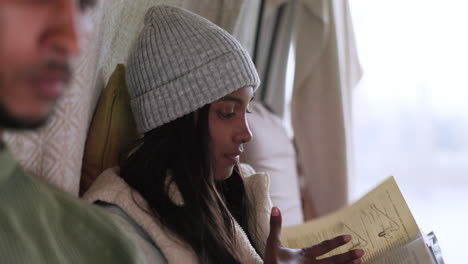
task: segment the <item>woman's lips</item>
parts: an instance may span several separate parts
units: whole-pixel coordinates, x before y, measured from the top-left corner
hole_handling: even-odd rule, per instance
[[[239,154],[237,153],[233,153],[231,154],[226,154],[224,155],[228,161],[229,160],[232,164],[234,164],[238,163],[239,159]]]

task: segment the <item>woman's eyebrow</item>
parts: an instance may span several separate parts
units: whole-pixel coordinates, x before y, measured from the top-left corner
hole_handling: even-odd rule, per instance
[[[226,96],[218,100],[221,101],[229,101],[234,102],[238,104],[244,104],[244,101],[242,99],[235,97],[230,96]],[[249,102],[250,103],[254,98],[255,97],[252,97]]]

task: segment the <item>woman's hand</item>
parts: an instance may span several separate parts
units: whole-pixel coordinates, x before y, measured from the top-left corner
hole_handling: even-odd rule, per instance
[[[294,249],[284,248],[281,243],[280,238],[282,219],[280,211],[277,207],[273,207],[271,212],[270,221],[270,233],[267,241],[265,253],[265,264],[299,263],[322,264],[360,264],[364,251],[360,249],[350,251],[319,260],[316,258],[330,251],[347,243],[351,240],[351,236],[347,235],[339,236],[329,240],[326,240],[316,245],[310,247],[299,249]]]

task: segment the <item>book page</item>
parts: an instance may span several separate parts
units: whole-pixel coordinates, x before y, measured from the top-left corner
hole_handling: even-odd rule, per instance
[[[368,263],[372,260],[384,255],[390,249],[398,247],[416,239],[420,236],[420,231],[393,177],[391,177],[371,191],[361,199],[349,206],[343,208],[334,213],[306,223],[301,225],[288,227],[283,228],[281,238],[284,246],[291,248],[300,248],[310,246],[339,235],[348,234],[352,235],[353,239],[347,244],[331,252],[323,257],[340,253],[359,248],[364,249],[366,254],[362,257],[363,263]]]
[[[403,264],[437,264],[431,252],[427,246],[422,235],[420,237],[413,241],[403,245],[387,251],[384,255],[373,260],[371,264],[396,264],[394,263]]]

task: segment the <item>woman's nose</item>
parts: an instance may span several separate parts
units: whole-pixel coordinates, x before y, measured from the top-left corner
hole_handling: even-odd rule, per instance
[[[252,140],[253,136],[248,124],[247,120],[245,120],[239,127],[239,129],[235,135],[235,141],[237,144],[241,144],[246,143]]]

